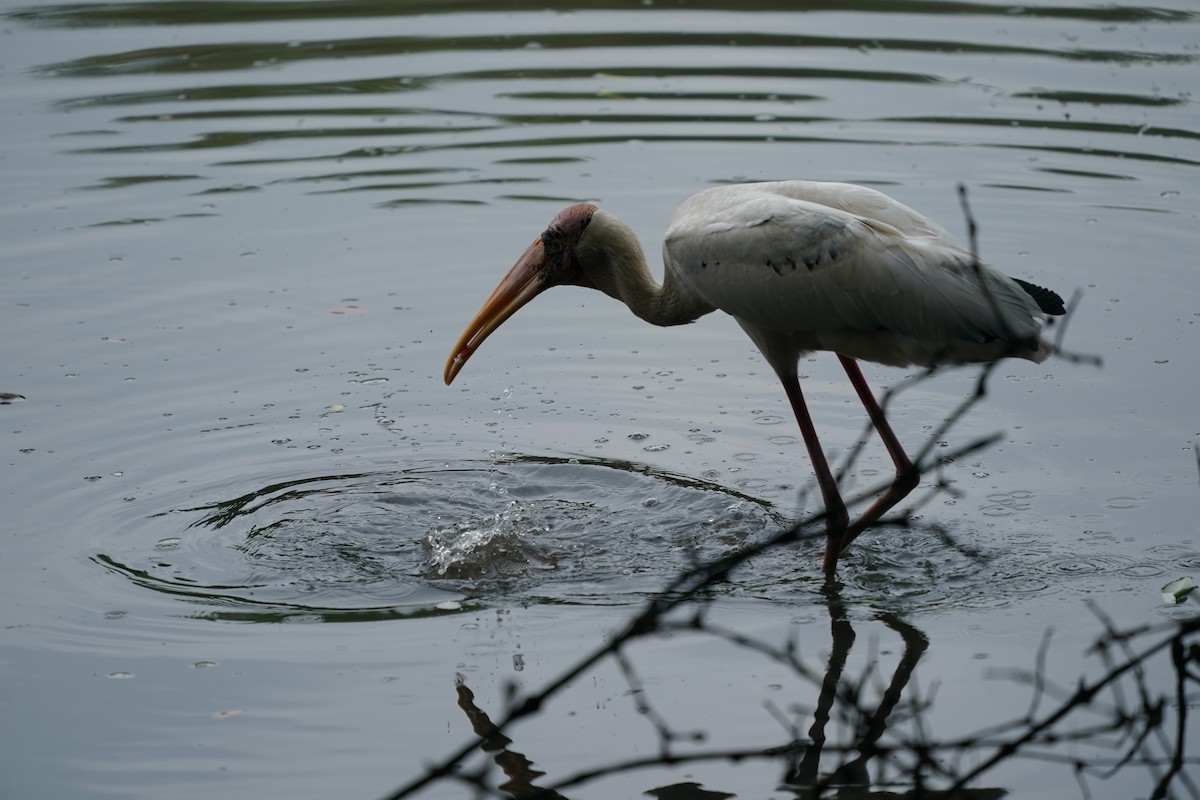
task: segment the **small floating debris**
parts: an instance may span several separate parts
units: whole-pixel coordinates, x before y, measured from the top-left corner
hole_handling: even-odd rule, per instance
[[[1191,592],[1197,588],[1195,581],[1189,577],[1185,577],[1170,582],[1162,588],[1162,598],[1165,603],[1179,604],[1185,601]]]

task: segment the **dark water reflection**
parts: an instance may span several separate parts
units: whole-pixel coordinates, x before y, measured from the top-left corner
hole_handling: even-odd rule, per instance
[[[450,0],[408,0],[401,4],[339,0],[335,2],[273,2],[268,4],[227,2],[195,2],[181,1],[168,3],[111,3],[50,5],[40,8],[27,8],[14,12],[13,16],[31,24],[70,27],[171,24],[176,25],[323,20],[377,19],[488,10],[488,3]],[[750,0],[734,3],[717,0],[695,0],[677,10],[712,11],[773,12],[792,10],[811,13],[832,10],[858,14],[939,14],[956,17],[983,16],[1015,16],[1107,22],[1185,22],[1194,18],[1186,10],[1123,5],[1095,6],[999,6],[984,3],[934,2],[807,2],[801,10],[777,0]],[[531,11],[645,11],[648,5],[638,0],[612,0],[601,2],[562,0],[542,3]],[[528,10],[515,6],[502,12]]]
[[[1165,33],[1196,20],[1193,11],[1137,7],[1009,7],[960,3],[817,4],[797,13],[790,4],[690,4],[685,8],[644,7],[641,3],[566,4],[537,9],[497,11],[487,4],[146,3],[50,6],[17,10],[10,19],[43,28],[119,28],[128,41],[152,40],[155,44],[38,65],[38,74],[82,89],[101,80],[103,91],[70,95],[55,102],[64,111],[150,106],[152,110],[108,119],[101,142],[71,149],[77,155],[123,155],[215,150],[208,167],[243,173],[236,188],[193,173],[110,177],[97,186],[116,188],[138,180],[201,180],[201,192],[243,189],[281,181],[243,168],[337,162],[348,168],[314,175],[305,169],[281,180],[342,182],[342,189],[400,195],[390,202],[485,202],[490,190],[503,199],[521,184],[547,184],[552,180],[530,160],[495,162],[505,150],[579,151],[623,142],[840,143],[876,147],[898,144],[952,145],[969,136],[979,146],[1195,166],[1182,144],[1198,137],[1186,114],[1191,94],[1113,74],[1105,86],[1079,87],[1070,77],[1077,67],[1188,69],[1198,57],[1191,47],[1096,47],[1106,26],[1155,26]],[[1007,90],[934,70],[980,59],[1034,65],[1044,83]],[[309,25],[333,19],[418,29],[394,36],[347,28],[341,36],[312,39]],[[491,158],[393,168],[361,169],[362,160],[406,161],[483,148]],[[964,92],[1007,98],[1008,113],[973,115],[949,99]],[[1029,46],[979,35],[976,16],[1029,31]],[[1099,109],[1157,109],[1156,120],[1097,114]],[[165,46],[156,34],[159,26],[183,26],[183,42]],[[857,91],[892,93],[886,102],[859,107]],[[225,25],[263,23],[244,29],[245,40],[222,41]],[[1086,33],[1052,33],[1060,23],[1096,25]],[[837,22],[870,14],[870,32]],[[533,190],[516,196],[546,198],[558,193]],[[927,38],[928,27],[937,25],[946,38]],[[364,97],[387,97],[389,102],[363,105]],[[1104,171],[1075,172],[1105,178]]]

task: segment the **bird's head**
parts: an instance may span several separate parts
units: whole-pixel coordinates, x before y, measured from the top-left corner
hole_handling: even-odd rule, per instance
[[[597,208],[594,204],[580,203],[568,207],[557,214],[546,229],[523,253],[486,300],[455,345],[445,367],[444,376],[446,384],[450,384],[469,358],[487,337],[518,310],[543,291],[557,285],[575,285],[598,288],[586,273],[580,262],[580,244]]]

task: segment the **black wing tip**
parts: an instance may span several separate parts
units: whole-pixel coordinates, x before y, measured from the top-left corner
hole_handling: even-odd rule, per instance
[[[1017,278],[1012,279],[1036,302],[1042,312],[1049,315],[1064,315],[1066,311],[1063,299],[1054,291]]]

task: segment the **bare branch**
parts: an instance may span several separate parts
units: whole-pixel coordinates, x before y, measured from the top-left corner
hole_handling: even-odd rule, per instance
[[[708,589],[729,579],[741,566],[771,550],[825,539],[824,512],[711,559],[690,552],[689,562],[605,641],[597,644],[537,690],[529,693],[512,684],[496,722],[479,708],[461,676],[456,681],[457,699],[477,738],[454,750],[388,798],[413,798],[436,782],[454,781],[474,791],[477,797],[566,800],[560,792],[610,776],[680,764],[757,761],[780,766],[783,785],[803,796],[824,797],[845,786],[884,787],[923,797],[999,798],[1004,789],[970,788],[1000,765],[1023,758],[1072,770],[1082,797],[1092,797],[1090,781],[1141,769],[1152,779],[1149,797],[1200,796],[1189,768],[1200,765],[1200,755],[1186,745],[1188,709],[1200,684],[1200,621],[1120,628],[1094,608],[1102,632],[1088,652],[1104,667],[1101,677],[1055,680],[1049,670],[1050,632],[1043,637],[1031,669],[990,671],[987,675],[1029,685],[1029,706],[1012,719],[993,721],[966,735],[938,738],[931,716],[937,688],[922,689],[914,680],[915,669],[930,642],[910,621],[884,612],[874,616],[901,644],[900,658],[886,656],[873,639],[865,659],[850,659],[857,638],[837,580],[827,580],[820,589],[829,619],[830,651],[821,664],[802,656],[794,628],[779,642],[765,641],[711,620]],[[816,703],[781,705],[764,702],[765,713],[781,727],[781,739],[769,747],[702,748],[707,731],[680,731],[653,700],[638,668],[636,641],[669,634],[708,637],[780,666],[816,690]],[[635,711],[650,722],[659,739],[657,755],[614,757],[607,763],[586,765],[549,783],[524,755],[513,749],[514,722],[532,717],[603,662],[616,665],[627,684]],[[914,526],[913,512],[936,497],[958,494],[946,476],[957,460],[999,442],[999,433],[947,448],[948,434],[986,395],[995,363],[981,367],[969,392],[930,433],[912,458],[912,471],[937,478],[927,492],[899,516],[876,521],[875,526]],[[1001,325],[1005,323],[996,300],[982,280],[977,243],[978,229],[963,186],[958,188],[976,274]],[[1066,326],[1080,302],[1076,293],[1056,334],[1054,354],[1070,362],[1100,365],[1100,359],[1064,351]],[[886,412],[897,395],[938,372],[930,368],[888,389],[879,406]],[[847,453],[837,473],[840,483],[862,456],[865,434]],[[921,526],[967,556],[983,558],[937,525]],[[1146,676],[1167,657],[1174,677],[1168,691]],[[889,479],[847,498],[848,508],[870,501],[893,482]],[[470,770],[464,766],[482,750],[495,763]],[[497,786],[496,766],[506,780]],[[1200,446],[1193,446],[1200,471]]]

